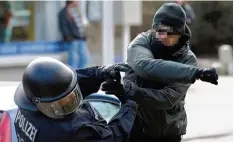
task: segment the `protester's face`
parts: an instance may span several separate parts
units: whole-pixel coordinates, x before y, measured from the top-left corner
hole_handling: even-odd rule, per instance
[[[179,33],[173,30],[174,29],[168,26],[163,25],[159,25],[153,29],[155,33],[156,39],[160,41],[163,44],[168,47],[173,46],[178,43],[180,37]]]

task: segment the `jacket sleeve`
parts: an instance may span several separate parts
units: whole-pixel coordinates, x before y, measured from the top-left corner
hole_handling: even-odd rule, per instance
[[[156,90],[158,89],[145,88],[141,88],[137,86],[134,83],[134,87],[132,88],[131,95],[133,95],[133,99],[134,101],[138,102],[139,106],[143,105],[148,104],[147,106],[154,107],[158,109],[170,109],[174,107],[179,101],[181,101],[190,86],[190,84],[187,84],[175,83],[167,86],[162,89]]]
[[[83,69],[78,69],[76,70],[78,81],[79,86],[81,91],[84,98],[92,93],[94,93],[98,91],[102,82],[104,82],[104,80],[97,76],[96,71],[97,73],[98,67],[99,66],[94,66],[96,67],[91,67]]]
[[[158,81],[164,83],[176,82],[187,83],[194,83],[194,80],[195,81],[193,77],[197,69],[197,67],[180,63],[175,62],[173,61],[169,61],[161,59],[154,59],[154,57],[151,51],[146,48],[148,46],[147,43],[147,39],[141,35],[138,35],[130,44],[128,50],[128,55],[127,62],[134,70],[136,74],[145,79]]]
[[[127,101],[121,108],[119,112],[112,118],[108,124],[104,121],[92,122],[94,123],[87,124],[82,127],[77,131],[75,140],[77,141],[88,142],[127,142],[136,117],[136,110],[138,106],[137,105],[134,101]]]
[[[58,21],[60,31],[63,37],[63,38],[71,36],[70,35],[69,30],[65,22],[65,16],[64,12],[66,11],[62,10],[59,14],[58,17],[58,19],[59,23]]]
[[[139,87],[132,83],[132,88],[130,92],[130,95],[132,95],[134,101],[138,102],[139,106],[146,104],[148,104],[148,106],[152,106],[157,108],[160,109],[169,109],[173,108],[176,104],[182,100],[186,94],[191,84],[179,83],[173,83],[169,84],[163,88],[161,89],[142,88]],[[197,61],[195,57],[192,57],[191,59],[187,61],[187,63],[192,65],[197,66]]]

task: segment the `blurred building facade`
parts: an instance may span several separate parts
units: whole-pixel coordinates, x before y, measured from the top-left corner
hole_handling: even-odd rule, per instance
[[[191,3],[197,16],[197,20],[191,28],[193,34],[192,39],[193,46],[192,50],[199,56],[202,54],[211,55],[218,57],[217,53],[218,49],[217,47],[223,44],[228,44],[233,46],[233,25],[232,21],[233,16],[232,14],[233,8],[232,1],[195,1]],[[60,9],[65,5],[65,1],[10,1],[12,8],[15,13],[16,20],[12,24],[16,26],[12,28],[12,37],[9,41],[59,41],[61,38],[58,29],[57,16]],[[80,5],[83,12],[89,23],[86,33],[88,38],[88,47],[91,52],[92,57],[91,61],[93,65],[102,64],[102,28],[102,1],[81,1]],[[4,52],[0,47],[0,52],[5,54],[0,55],[0,74],[4,74],[0,78],[0,80],[20,80],[24,68],[29,62],[31,60],[39,56],[50,56],[63,61],[66,60],[66,54],[62,53],[42,54],[32,56],[31,52],[29,56],[24,53],[17,54],[13,53],[18,51],[17,46],[13,45],[9,48],[4,48]],[[131,40],[138,34],[151,28],[152,19],[155,12],[165,1],[142,1],[142,24],[137,26],[131,26],[130,38]],[[123,51],[123,26],[117,24],[114,29],[115,37],[115,41],[114,45],[115,49],[115,57],[120,57],[116,60],[119,60],[123,54],[122,49]],[[25,47],[21,50],[28,51],[33,48],[33,52],[38,52],[37,48],[30,46]],[[57,48],[52,46],[53,47],[42,47],[49,50]],[[10,56],[4,53],[13,52]],[[210,66],[210,61],[204,67]],[[125,50],[128,47],[124,47]]]
[[[223,44],[228,44],[232,45],[232,41],[233,25],[232,20],[233,14],[233,8],[232,1],[196,1],[192,2],[189,2],[194,9],[198,19],[194,23],[191,28],[193,35],[191,41],[193,45],[193,50],[199,54],[208,54],[217,55],[217,47]],[[60,33],[58,32],[57,19],[57,15],[60,9],[65,5],[65,1],[14,1],[26,9],[29,9],[31,13],[30,19],[30,23],[25,32],[27,37],[22,40],[36,41],[45,40],[51,41],[60,40]],[[100,15],[101,7],[100,2],[92,3],[91,6],[89,1],[81,1],[81,8],[83,12],[86,16],[88,20],[93,19],[89,23],[87,30],[88,42],[88,46],[92,54],[99,54],[102,48],[101,23],[101,19]],[[152,18],[155,12],[165,1],[143,1],[142,3],[143,11],[142,15],[143,19],[143,24],[140,26],[131,26],[131,40],[140,32],[148,30],[151,26]],[[115,26],[115,43],[116,55],[119,56],[122,54],[122,26]],[[13,41],[15,33],[16,30],[14,28]]]

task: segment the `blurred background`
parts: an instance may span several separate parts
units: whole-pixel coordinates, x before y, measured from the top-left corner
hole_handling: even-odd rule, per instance
[[[0,14],[1,23],[0,30],[1,34],[0,41],[5,44],[0,44],[0,80],[20,80],[22,71],[27,64],[34,58],[45,55],[57,58],[69,64],[75,68],[82,68],[88,66],[99,64],[100,65],[123,61],[126,59],[126,49],[129,42],[138,34],[149,29],[152,23],[152,19],[155,12],[161,5],[168,1],[127,1],[123,2],[119,1],[110,2],[106,1],[76,1],[76,4],[68,4],[68,6],[76,10],[73,15],[74,19],[79,19],[72,25],[66,24],[67,20],[62,15],[59,20],[59,14],[65,9],[66,1],[0,1],[2,11]],[[192,32],[191,47],[192,51],[196,54],[199,59],[200,66],[214,66],[218,68],[221,74],[228,75],[232,75],[232,57],[233,35],[233,1],[183,1],[169,1],[181,4],[185,10],[188,17],[188,24]],[[75,37],[71,40],[78,40],[77,44],[64,45],[64,41],[70,41],[64,38],[64,29],[60,27],[70,28],[77,25],[83,35],[81,38]],[[83,43],[78,41],[84,37]],[[221,48],[222,45],[228,45]],[[67,33],[71,35],[74,33]]]
[[[56,58],[66,63],[75,68],[82,68],[94,65],[105,65],[126,60],[126,49],[129,43],[138,34],[151,28],[152,20],[153,16],[158,8],[164,3],[169,1],[74,1],[72,2],[60,1],[0,1],[0,81],[20,81],[25,67],[32,59],[42,56],[48,56]],[[189,124],[188,129],[188,133],[185,137],[184,141],[210,141],[214,142],[214,138],[218,141],[227,142],[232,141],[232,85],[233,63],[233,1],[183,1],[170,1],[180,4],[184,9],[187,15],[187,22],[192,31],[191,48],[198,58],[199,66],[204,67],[208,67],[212,66],[217,68],[221,76],[219,86],[212,86],[200,82],[195,84],[190,90],[187,100],[188,118]],[[65,7],[69,7],[69,16],[66,17]]]

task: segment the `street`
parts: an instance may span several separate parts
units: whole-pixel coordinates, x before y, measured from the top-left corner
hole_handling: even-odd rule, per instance
[[[232,108],[233,94],[233,82],[232,77],[227,77],[221,76],[219,79],[219,85],[217,86],[199,81],[192,85],[189,90],[187,94],[186,101],[186,108],[187,112],[188,120],[187,134],[183,137],[183,142],[232,142],[233,125],[232,120],[233,122],[233,112]],[[0,80],[5,81],[20,81],[22,76],[23,70],[25,68],[19,67],[14,67],[12,68],[11,67],[4,69],[2,68],[0,71]]]
[[[219,77],[219,85],[217,86],[199,81],[192,85],[187,94],[186,101],[186,107],[188,118],[188,122],[187,133],[184,137],[183,141],[186,142],[232,142],[233,126],[233,112],[232,108],[233,94],[232,87],[233,89],[233,82],[232,77]]]

